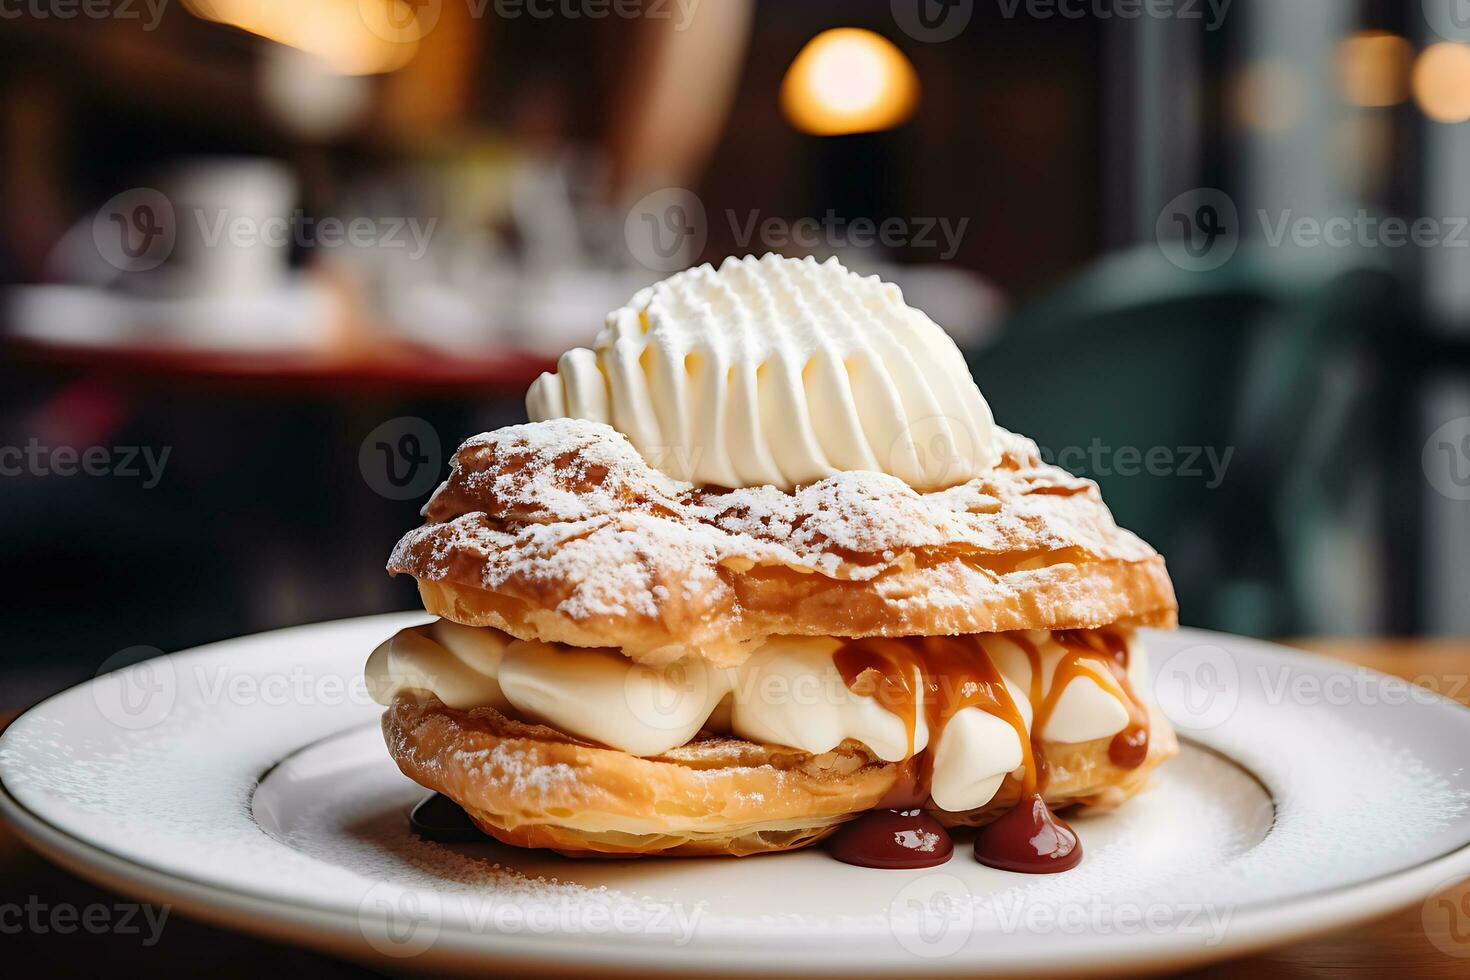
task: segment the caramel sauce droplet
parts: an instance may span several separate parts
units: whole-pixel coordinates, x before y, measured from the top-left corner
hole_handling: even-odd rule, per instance
[[[843,826],[832,839],[831,854],[839,860],[857,866],[886,869],[911,869],[933,867],[948,861],[953,853],[953,843],[944,827],[930,814],[916,808],[911,810],[876,809]]]
[[[979,830],[975,844],[975,856],[980,863],[1002,870],[1031,874],[1060,872],[1075,867],[1081,860],[1082,848],[1076,833],[1052,813],[1040,793],[1022,797],[1019,803],[995,821]]]
[[[833,654],[836,667],[850,691],[871,697],[904,722],[910,752],[893,787],[875,810],[844,827],[834,838],[832,854],[844,862],[873,867],[928,867],[932,863],[916,863],[911,848],[905,858],[902,840],[918,840],[921,833],[945,833],[936,820],[923,832],[916,821],[929,797],[933,753],[913,751],[921,710],[932,742],[955,712],[976,706],[1013,726],[1023,749],[1019,804],[981,831],[976,840],[976,858],[990,866],[1029,873],[1049,873],[1068,869],[1080,861],[1082,850],[1075,832],[1052,814],[1042,795],[1051,774],[1039,739],[1070,681],[1087,676],[1119,698],[1129,712],[1130,724],[1111,741],[1108,754],[1114,765],[1130,769],[1142,764],[1148,753],[1148,717],[1128,683],[1126,639],[1111,631],[1059,631],[1053,636],[1066,652],[1054,671],[1048,693],[1043,697],[1042,657],[1036,645],[1022,633],[1003,634],[1026,654],[1031,670],[1028,695],[1035,710],[1031,730],[979,637],[874,638],[849,640]],[[946,860],[952,847],[946,834],[942,851]]]

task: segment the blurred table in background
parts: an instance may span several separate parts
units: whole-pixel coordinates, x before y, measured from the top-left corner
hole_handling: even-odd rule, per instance
[[[329,957],[231,933],[170,916],[156,947],[143,948],[137,936],[89,935],[82,931],[64,937],[26,933],[7,937],[4,966],[23,974],[31,969],[57,975],[89,974],[103,956],[115,975],[132,975],[174,968],[221,978],[304,972],[333,978],[378,975]],[[1470,971],[1470,935],[1437,935],[1434,942],[1426,934],[1421,904],[1380,920],[1305,942],[1186,974],[1193,978],[1273,978],[1414,976],[1424,978],[1464,978]],[[1344,640],[1299,640],[1294,645],[1425,684],[1470,706],[1470,641]],[[5,881],[8,900],[24,902],[30,895],[52,904],[64,902],[79,906],[120,901],[118,897],[43,861],[0,826],[0,879]],[[1459,907],[1470,907],[1470,882],[1443,893]],[[0,704],[0,723],[9,723],[20,706]]]
[[[464,394],[482,397],[493,391],[521,394],[543,371],[555,370],[556,359],[512,350],[468,357],[404,346],[382,345],[369,352],[272,353],[236,352],[140,347],[101,347],[47,344],[24,340],[10,340],[4,347],[6,355],[26,365],[68,374],[146,382],[223,385],[274,393],[304,390],[319,393],[340,390],[389,394]]]
[[[356,327],[326,330],[320,343],[290,347],[261,334],[233,345],[204,338],[191,343],[152,335],[70,334],[68,339],[9,336],[0,341],[0,443],[49,453],[52,447],[101,447],[110,459],[133,459],[136,475],[53,470],[39,454],[6,480],[0,523],[11,567],[27,571],[10,584],[12,645],[6,666],[18,669],[0,710],[93,675],[106,657],[137,647],[181,649],[235,635],[417,606],[413,588],[383,574],[383,561],[404,530],[420,522],[419,507],[447,471],[450,453],[469,435],[524,421],[524,392],[555,361],[507,339],[449,350],[349,318]],[[74,574],[86,567],[91,598],[80,608],[51,584]],[[417,479],[407,485],[390,481],[406,472]],[[155,460],[155,471],[145,475],[145,458]]]

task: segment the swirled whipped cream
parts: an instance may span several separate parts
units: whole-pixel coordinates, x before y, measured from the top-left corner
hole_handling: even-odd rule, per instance
[[[922,492],[960,484],[992,468],[999,458],[992,415],[953,341],[925,314],[905,304],[898,286],[850,272],[834,258],[822,263],[767,254],[689,269],[636,294],[629,305],[610,314],[592,349],[576,348],[561,357],[556,374],[543,374],[527,393],[530,420],[574,417],[607,423],[625,434],[651,465],[679,479],[734,488],[769,484],[787,489],[847,470],[884,471]]]
[[[637,664],[615,651],[518,640],[496,629],[468,627],[444,620],[403,630],[376,648],[365,670],[369,692],[383,705],[407,689],[431,693],[453,709],[489,706],[638,756],[655,756],[688,742],[702,729],[817,754],[829,752],[848,738],[863,744],[877,757],[895,763],[927,748],[933,749],[931,796],[940,808],[958,812],[985,805],[1023,761],[1023,748],[1015,727],[977,707],[966,707],[949,718],[940,732],[930,732],[921,712],[915,720],[912,742],[904,719],[872,697],[851,691],[832,660],[842,641],[823,637],[772,637],[739,667],[720,669],[694,657],[656,668]],[[1069,679],[1040,735],[1045,741],[1080,742],[1116,735],[1129,724],[1129,714],[1101,670]],[[1003,680],[1029,731],[1033,722],[1031,661],[1015,641],[997,633],[978,638]],[[1040,697],[1047,699],[1065,650],[1048,632],[1025,634],[1038,653]],[[1129,676],[1133,685],[1142,685],[1147,670],[1138,637],[1129,633]]]

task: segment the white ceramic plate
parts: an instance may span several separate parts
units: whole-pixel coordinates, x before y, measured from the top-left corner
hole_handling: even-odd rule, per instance
[[[1087,853],[1077,870],[1054,876],[1020,876],[979,866],[962,837],[949,864],[921,872],[872,871],[836,863],[819,850],[763,858],[581,862],[484,843],[447,845],[423,842],[408,832],[405,814],[424,793],[399,774],[384,750],[358,672],[375,642],[423,616],[395,615],[311,626],[220,643],[116,671],[50,699],[21,717],[0,738],[0,809],[33,845],[84,876],[197,917],[361,959],[416,969],[858,974],[1048,974],[1182,967],[1235,955],[1360,921],[1421,899],[1470,870],[1470,711],[1397,680],[1262,643],[1192,630],[1148,636],[1156,698],[1186,738],[1183,754],[1162,769],[1151,789],[1116,812],[1072,816]]]

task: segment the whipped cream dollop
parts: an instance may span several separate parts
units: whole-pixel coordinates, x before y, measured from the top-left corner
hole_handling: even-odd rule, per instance
[[[561,357],[556,374],[543,374],[527,393],[527,409],[532,422],[568,416],[607,423],[627,436],[649,464],[679,479],[734,488],[769,484],[787,489],[847,470],[882,471],[923,492],[960,484],[993,468],[1000,456],[991,413],[954,342],[926,314],[905,304],[898,286],[850,272],[834,258],[822,263],[767,254],[689,269],[636,294],[629,305],[610,314],[592,349],[576,348]]]
[[[939,808],[958,812],[985,805],[1023,761],[1023,747],[1013,725],[975,706],[957,711],[936,734],[919,714],[911,745],[906,720],[872,697],[851,691],[833,661],[842,641],[830,638],[772,637],[738,668],[716,668],[695,657],[657,668],[637,664],[615,651],[518,640],[496,629],[467,627],[441,620],[401,631],[374,650],[366,669],[368,689],[385,706],[402,690],[430,692],[448,706],[466,710],[482,705],[547,724],[568,734],[640,756],[656,756],[691,740],[702,729],[820,755],[850,738],[865,745],[878,758],[895,763],[929,747],[933,752],[931,795]],[[1060,695],[1040,737],[1053,742],[1083,742],[1115,735],[1129,725],[1129,710],[1106,684],[1106,669],[1100,666],[1095,676],[1075,675]],[[985,635],[983,643],[1030,732],[1033,720],[1031,660],[1021,646],[1005,635]],[[1054,673],[1067,651],[1044,630],[1025,634],[1038,653],[1040,697],[1049,697]],[[1128,674],[1137,690],[1147,673],[1137,635],[1128,634]]]

